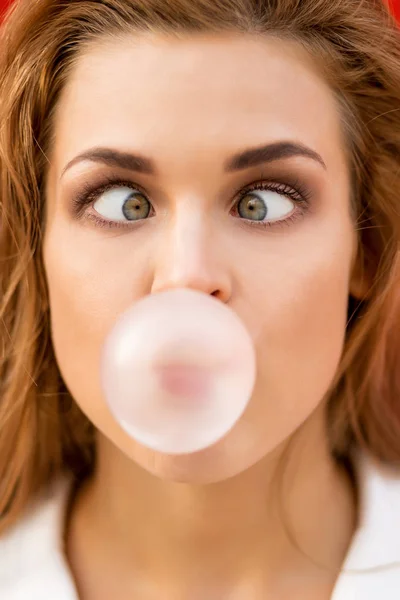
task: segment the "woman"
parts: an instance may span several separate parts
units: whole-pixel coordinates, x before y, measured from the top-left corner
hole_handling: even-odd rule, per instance
[[[8,600],[219,599],[395,600],[400,595],[400,283],[400,166],[400,38],[393,19],[378,0],[135,0],[19,0],[8,15],[2,30],[0,69],[1,269],[0,456],[0,597]],[[180,457],[156,453],[136,443],[118,426],[106,406],[99,381],[99,355],[117,316],[146,295],[183,287],[214,296],[237,313],[255,340],[258,377],[248,410],[224,439],[205,451]]]

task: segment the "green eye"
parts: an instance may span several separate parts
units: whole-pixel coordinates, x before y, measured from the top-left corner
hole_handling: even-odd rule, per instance
[[[254,190],[246,192],[237,205],[237,211],[240,217],[248,221],[261,222],[277,221],[283,219],[293,212],[295,206],[295,202],[289,198],[287,194],[283,193],[273,188],[261,190]]]
[[[121,185],[121,186],[110,189],[100,194],[93,206],[96,211],[103,217],[109,221],[137,221],[147,219],[151,211],[151,205],[148,199],[140,191]]]
[[[127,220],[132,220],[145,219],[149,216],[151,208],[149,201],[140,193],[134,193],[126,201],[122,207],[122,211],[124,215]]]
[[[266,217],[268,213],[268,209],[264,201],[260,198],[254,193],[249,193],[241,199],[238,205],[238,212],[241,217],[245,219],[250,219],[258,221],[263,221]]]

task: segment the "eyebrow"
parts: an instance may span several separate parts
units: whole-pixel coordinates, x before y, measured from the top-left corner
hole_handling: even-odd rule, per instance
[[[313,160],[317,162],[326,170],[326,165],[320,154],[305,145],[293,142],[281,141],[258,147],[247,149],[236,154],[227,161],[224,166],[224,171],[228,173],[248,169],[259,165],[273,162],[279,160],[295,157],[305,157]],[[61,177],[63,177],[67,170],[79,163],[85,161],[97,162],[109,166],[116,167],[148,175],[155,175],[157,171],[154,161],[142,155],[129,153],[107,148],[98,147],[86,151],[80,154],[71,160],[62,171]]]
[[[269,163],[275,161],[299,156],[308,158],[317,162],[326,170],[326,165],[320,154],[308,147],[298,143],[282,141],[255,148],[249,149],[239,153],[232,157],[225,165],[225,171],[230,172],[242,170],[262,164]]]

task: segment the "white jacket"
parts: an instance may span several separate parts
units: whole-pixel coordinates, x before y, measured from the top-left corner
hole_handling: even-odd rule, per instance
[[[359,454],[357,473],[360,495],[360,522],[336,585],[331,600],[400,600],[400,473],[386,468]],[[62,551],[62,525],[70,487],[68,480],[61,480],[46,491],[41,501],[32,506],[20,522],[0,539],[0,600],[79,600],[74,584]]]

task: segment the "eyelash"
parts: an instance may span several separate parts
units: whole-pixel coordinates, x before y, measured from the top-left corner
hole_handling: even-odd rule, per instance
[[[102,194],[116,187],[128,187],[141,193],[147,198],[147,195],[140,186],[117,177],[108,177],[100,184],[85,183],[80,191],[74,198],[72,202],[73,206],[73,213],[76,218],[84,218],[93,222],[96,227],[114,229],[131,229],[141,223],[149,219],[144,219],[137,221],[130,221],[122,222],[108,220],[92,213],[88,213],[84,216],[85,208],[93,205]],[[285,219],[274,221],[253,221],[249,219],[239,218],[246,225],[259,228],[273,228],[281,226],[287,226],[304,216],[310,205],[311,192],[300,181],[294,180],[289,187],[289,184],[262,181],[256,182],[246,187],[238,193],[238,198],[235,202],[234,206],[239,205],[242,199],[250,193],[257,190],[264,191],[274,191],[282,195],[290,198],[297,206],[299,210]]]

